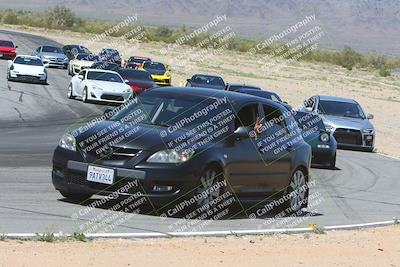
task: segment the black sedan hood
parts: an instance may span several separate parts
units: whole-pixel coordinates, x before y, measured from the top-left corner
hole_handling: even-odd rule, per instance
[[[108,121],[102,121],[87,129],[84,126],[78,129],[73,133],[76,137],[77,144],[80,148],[80,150],[92,154],[94,153],[101,154],[96,152],[103,147],[107,146],[114,147],[119,147],[151,151],[157,151],[170,148],[166,145],[185,133],[180,130],[170,133],[167,127],[143,124],[138,124],[130,126],[113,121],[106,120]],[[167,133],[164,138],[160,137],[166,133]]]

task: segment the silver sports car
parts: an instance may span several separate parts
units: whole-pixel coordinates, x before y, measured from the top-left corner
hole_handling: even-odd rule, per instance
[[[33,51],[32,55],[41,58],[44,64],[49,64],[49,66],[59,67],[63,67],[65,69],[67,68],[69,61],[67,57],[64,53],[61,48],[53,46],[43,45],[44,46],[40,46],[35,50]]]
[[[360,149],[368,151],[374,151],[375,131],[374,127],[369,120],[373,119],[373,115],[364,112],[362,108],[356,101],[352,99],[328,96],[322,96],[318,95],[312,97],[305,101],[304,100],[305,109],[310,112],[315,112],[321,115],[326,128],[336,139],[338,147]]]

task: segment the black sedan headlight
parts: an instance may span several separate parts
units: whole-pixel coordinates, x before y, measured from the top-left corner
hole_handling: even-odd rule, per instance
[[[327,133],[322,133],[320,136],[320,140],[323,142],[328,142],[330,138],[329,134]]]
[[[74,136],[70,134],[67,133],[63,135],[59,142],[59,146],[65,149],[72,151],[76,151],[76,140]]]
[[[180,151],[178,152],[174,150],[163,150],[155,153],[150,156],[147,160],[147,162],[152,163],[182,163],[187,161],[193,156],[194,152],[195,151],[189,151],[191,152],[185,151]]]

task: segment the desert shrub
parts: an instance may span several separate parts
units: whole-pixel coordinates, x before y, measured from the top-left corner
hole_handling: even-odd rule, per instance
[[[379,75],[383,77],[387,77],[391,75],[391,72],[387,69],[383,67],[379,70]]]

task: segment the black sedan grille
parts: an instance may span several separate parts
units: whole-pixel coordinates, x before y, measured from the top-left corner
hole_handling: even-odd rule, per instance
[[[119,190],[125,186],[132,181],[128,180],[127,180],[123,177],[119,177],[115,179],[114,183],[112,185],[104,184],[88,181],[87,180],[86,174],[73,172],[69,171],[65,171],[64,173],[64,177],[67,183],[76,185],[87,186],[92,189],[103,191],[104,190],[108,192],[115,192]],[[138,187],[133,187],[128,189],[127,193],[135,193],[139,191],[144,186],[142,182],[138,180]]]
[[[69,173],[68,171],[64,173],[64,177],[67,183],[79,185],[87,185],[88,181],[86,179],[86,175],[80,173],[70,172]]]
[[[335,138],[338,143],[338,144],[351,145],[362,145],[362,135],[360,131],[351,129],[350,129],[339,128],[335,130],[334,135]]]

